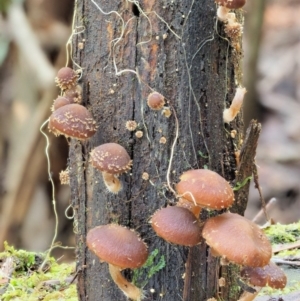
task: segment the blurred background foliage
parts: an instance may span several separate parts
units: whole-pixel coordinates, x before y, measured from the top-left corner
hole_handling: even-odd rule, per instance
[[[0,247],[5,240],[17,247],[29,250],[42,251],[48,248],[54,231],[54,219],[51,200],[51,189],[47,173],[46,158],[44,154],[45,141],[38,128],[49,115],[52,102],[57,96],[59,92],[54,83],[55,72],[66,63],[65,45],[70,35],[74,0],[28,0],[24,1],[0,0],[0,198]],[[269,214],[276,222],[290,223],[298,220],[300,215],[300,123],[299,119],[300,113],[300,2],[296,0],[252,0],[244,9],[245,13],[244,46],[245,52],[244,69],[245,85],[248,91],[244,111],[246,125],[252,117],[263,123],[263,129],[258,148],[257,159],[260,182],[266,202],[275,197],[276,201],[269,206]],[[59,239],[65,245],[74,246],[72,221],[68,220],[64,213],[70,202],[69,187],[60,185],[58,176],[59,172],[67,167],[68,144],[65,138],[55,138],[50,134],[51,143],[50,156],[52,166],[51,169],[56,186],[56,194],[59,217]],[[252,219],[262,207],[258,193],[252,184],[248,208],[245,215]],[[73,253],[63,250],[64,259],[73,258]],[[257,220],[260,224],[265,222],[262,214]]]

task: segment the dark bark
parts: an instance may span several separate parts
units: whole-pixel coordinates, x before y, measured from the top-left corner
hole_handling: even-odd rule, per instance
[[[178,301],[183,299],[191,301],[204,300],[218,295],[217,283],[220,273],[218,260],[210,256],[205,243],[190,249],[168,244],[155,235],[149,223],[149,218],[159,208],[177,201],[167,185],[168,177],[172,188],[182,172],[192,168],[207,168],[216,171],[232,183],[235,179],[236,163],[234,152],[241,144],[242,134],[242,124],[240,116],[230,125],[224,126],[222,118],[224,107],[229,105],[234,93],[234,69],[228,41],[220,37],[215,29],[216,21],[216,8],[213,0],[193,1],[188,0],[162,1],[139,1],[144,12],[156,11],[169,24],[170,29],[153,13],[147,14],[152,24],[152,35],[148,20],[135,6],[123,1],[98,1],[105,13],[113,10],[118,11],[126,21],[132,18],[127,25],[123,39],[117,44],[113,54],[111,41],[120,35],[122,23],[115,14],[103,15],[90,0],[78,0],[77,23],[85,26],[84,34],[76,36],[75,47],[85,38],[84,48],[75,50],[75,61],[83,67],[82,83],[84,104],[92,113],[99,125],[98,133],[86,143],[72,142],[70,152],[72,202],[75,209],[75,227],[77,239],[77,251],[78,267],[81,271],[78,282],[80,300],[95,300],[112,301],[126,299],[109,277],[107,265],[99,262],[86,247],[84,238],[89,228],[99,225],[115,222],[137,230],[149,246],[150,252],[156,249],[165,256],[166,266],[149,279],[145,288],[148,300]],[[106,142],[117,142],[126,148],[133,160],[132,172],[121,176],[123,190],[117,195],[109,193],[105,187],[100,173],[89,165],[89,152],[93,147]],[[150,87],[165,96],[173,114],[168,119],[159,112],[150,111],[145,101],[151,91]],[[126,120],[135,120],[145,135],[140,139],[125,129]],[[219,295],[225,300],[237,300],[238,289],[235,294],[222,290]],[[119,70],[126,69],[137,71],[138,75],[127,71],[117,77],[113,64],[113,57]],[[149,182],[142,179],[144,171],[150,175]],[[232,138],[229,132],[234,129],[238,132],[236,138]],[[163,135],[166,139],[166,144],[158,143]],[[170,28],[182,38],[178,39],[172,32]],[[208,214],[204,212],[201,218],[206,219]],[[224,32],[218,24],[218,33]],[[148,292],[151,287],[155,293]],[[171,167],[168,174],[169,163]]]

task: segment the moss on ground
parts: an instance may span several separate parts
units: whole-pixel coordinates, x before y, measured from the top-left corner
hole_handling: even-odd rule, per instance
[[[43,271],[37,271],[46,256],[42,253],[36,253],[23,250],[17,250],[5,243],[4,245],[5,249],[4,252],[0,253],[0,260],[3,264],[8,258],[13,258],[13,271],[9,282],[7,282],[5,276],[0,274],[0,288],[2,295],[0,300],[7,301],[38,301],[36,300],[45,301],[55,300],[62,301],[66,300],[71,301],[78,301],[76,288],[76,284],[69,284],[64,281],[75,272],[75,264],[58,263],[54,258],[50,258]]]
[[[268,237],[272,244],[282,244],[292,242],[294,242],[300,239],[300,222],[296,223],[294,223],[286,225],[278,224],[272,225],[265,229],[265,233]]]

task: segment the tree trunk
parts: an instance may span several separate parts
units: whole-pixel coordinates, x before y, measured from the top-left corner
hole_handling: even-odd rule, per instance
[[[84,25],[85,31],[74,38],[74,59],[83,69],[82,83],[83,91],[83,103],[92,113],[99,125],[98,133],[86,143],[71,141],[70,157],[72,203],[75,210],[75,228],[77,240],[78,284],[80,300],[101,301],[127,300],[109,276],[107,264],[100,263],[86,247],[85,238],[87,231],[95,226],[114,222],[135,229],[149,245],[149,251],[158,250],[154,265],[164,256],[166,266],[147,280],[147,272],[143,273],[141,282],[145,281],[146,300],[185,301],[202,301],[213,297],[236,301],[239,291],[233,282],[237,280],[235,267],[221,270],[218,259],[212,257],[204,242],[192,249],[169,244],[156,236],[149,223],[150,217],[157,209],[176,202],[172,189],[182,173],[187,170],[206,167],[219,173],[234,185],[236,166],[235,151],[241,147],[243,126],[240,116],[228,126],[223,124],[222,114],[225,107],[229,107],[234,93],[237,68],[233,66],[234,58],[227,39],[221,37],[224,33],[222,24],[216,25],[216,6],[213,0],[193,1],[189,0],[159,1],[139,0],[143,13],[136,5],[126,1],[97,1],[104,12],[117,11],[122,17],[126,25],[122,39],[114,40],[122,35],[123,22],[115,13],[103,14],[91,0],[78,0],[76,26]],[[123,189],[119,194],[109,193],[105,187],[100,173],[91,167],[88,155],[92,148],[107,142],[116,142],[125,147],[133,160],[132,170],[121,178]],[[168,118],[159,112],[150,110],[147,104],[147,96],[154,90],[164,95],[173,114]],[[135,120],[144,135],[141,139],[126,129],[125,124],[127,120]],[[245,207],[246,197],[239,199],[240,205],[231,209],[242,214]],[[218,289],[218,279],[222,274],[226,281],[226,289]],[[149,181],[141,177],[145,172],[149,174]],[[230,134],[231,130],[238,131],[234,139]],[[200,218],[205,219],[209,215],[205,211]],[[130,280],[133,271],[125,273]],[[132,71],[120,72],[125,69]]]

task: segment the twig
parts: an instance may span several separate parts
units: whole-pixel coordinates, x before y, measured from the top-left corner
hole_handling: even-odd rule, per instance
[[[289,250],[293,249],[300,248],[300,240],[298,240],[298,241],[290,243],[289,243],[275,247],[273,248],[273,252],[274,254],[280,252],[280,251]]]
[[[240,163],[238,167],[236,178],[234,184],[238,183],[242,183],[245,179],[251,176],[253,172],[254,159],[256,155],[256,151],[258,139],[260,135],[261,129],[261,124],[254,120],[252,120],[247,130],[244,142],[241,149],[240,156]],[[247,204],[249,189],[250,182],[248,181],[245,185],[235,192],[235,201],[236,199],[235,205],[232,209],[232,211],[239,212],[241,213],[245,211]]]
[[[0,277],[5,278],[6,278],[4,288],[3,286],[0,290],[0,295],[3,295],[5,292],[10,282],[11,277],[14,270],[14,262],[13,257],[7,257],[2,265],[1,269],[0,270]]]
[[[266,204],[265,209],[266,210],[270,210],[276,203],[277,199],[275,198],[271,198],[269,202]],[[256,214],[252,220],[254,222],[256,222],[259,218],[264,212],[263,208],[261,208],[257,214]]]
[[[300,261],[290,261],[277,258],[274,258],[273,256],[272,261],[275,262],[277,264],[291,265],[296,266],[300,266]]]
[[[53,67],[48,60],[41,48],[36,37],[31,28],[28,21],[23,9],[21,5],[17,4],[11,4],[8,12],[8,16],[7,20],[9,28],[10,33],[14,41],[19,48],[21,53],[25,58],[28,63],[36,76],[36,80],[42,88],[47,88],[53,84],[53,79],[55,76],[55,71]]]
[[[257,166],[255,162],[253,162],[253,179],[255,184],[255,188],[257,188],[259,193],[260,198],[262,205],[262,209],[264,213],[265,217],[267,221],[270,221],[270,219],[267,213],[266,207],[266,203],[263,197],[262,191],[259,183],[259,179],[258,175]]]

